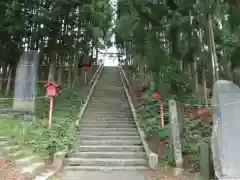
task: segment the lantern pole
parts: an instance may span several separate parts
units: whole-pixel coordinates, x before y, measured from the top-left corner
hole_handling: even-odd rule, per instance
[[[87,73],[85,69],[84,74],[84,82],[86,86],[87,83]]]
[[[165,125],[164,124],[164,107],[163,100],[159,98],[160,108],[160,113],[161,125],[163,129]]]
[[[50,98],[50,106],[49,113],[49,117],[48,126],[50,132],[52,128],[52,120],[53,110],[54,98],[52,95]]]
[[[155,97],[154,95],[154,99],[157,99],[159,101],[160,109],[160,115],[161,125],[163,129],[165,125],[164,122],[164,104],[162,99],[161,96],[160,92],[156,92]]]

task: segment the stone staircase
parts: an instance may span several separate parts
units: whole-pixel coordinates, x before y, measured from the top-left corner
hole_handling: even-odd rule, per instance
[[[90,99],[88,105],[80,122],[80,128],[77,137],[77,145],[73,152],[69,154],[65,161],[65,165],[64,170],[125,170],[146,169],[148,163],[145,151],[141,142],[140,137],[131,113],[130,106],[126,97],[122,83],[119,71],[117,67],[105,67],[102,72],[96,85],[91,98]]]

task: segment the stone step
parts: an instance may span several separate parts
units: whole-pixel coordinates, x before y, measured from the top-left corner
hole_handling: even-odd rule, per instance
[[[90,101],[90,103],[96,103],[100,104],[98,103],[104,103],[101,105],[108,104],[112,104],[116,106],[118,104],[125,105],[129,105],[129,104],[126,100],[126,99],[122,97],[122,98],[115,99],[111,99],[108,97],[103,98],[99,97],[92,97]]]
[[[115,100],[110,101],[112,100],[107,101],[109,100],[105,100],[98,98],[94,98],[96,99],[91,99],[89,103],[93,106],[94,105],[100,105],[104,106],[103,105],[105,106],[112,105],[112,107],[117,107],[119,104],[119,107],[129,107],[129,102],[128,104],[127,100],[123,99],[118,101],[117,100],[113,101]]]
[[[96,86],[97,88],[105,90],[103,89],[107,89],[109,91],[113,91],[113,90],[115,91],[120,89],[121,90],[123,88],[122,83],[120,78],[118,81],[119,82],[112,82],[108,81],[108,78],[105,82],[105,79],[100,79],[99,85],[98,83]],[[104,78],[106,78],[105,76]],[[115,76],[114,78],[116,78]]]
[[[131,115],[114,115],[114,113],[110,115],[110,113],[107,115],[87,114],[83,114],[83,120],[87,118],[89,120],[108,120],[112,119],[116,121],[119,121],[123,119],[129,120],[133,120],[133,116]]]
[[[145,166],[65,166],[63,170],[66,171],[94,171],[92,170],[97,171],[118,171],[125,170],[123,171],[130,170],[128,171],[139,170],[145,170],[149,169]]]
[[[124,89],[119,89],[111,90],[107,91],[109,90],[105,88],[106,89],[95,89],[96,91],[94,93],[92,98],[96,98],[109,100],[113,100],[117,99],[116,100],[120,99],[120,101],[122,96],[125,99],[126,98],[124,93],[123,90]],[[116,93],[118,93],[117,97],[116,94]]]
[[[96,88],[92,97],[93,98],[104,99],[109,100],[113,100],[117,99],[116,100],[120,99],[121,101],[121,97],[124,97],[125,100],[126,96],[125,98],[125,92],[124,94],[123,89],[110,89],[112,90],[108,89],[112,87],[103,88],[105,89],[101,88],[101,89],[96,87]],[[116,96],[116,93],[118,93],[120,94]]]
[[[7,153],[11,153],[18,150],[19,148],[20,150],[20,146],[19,145],[15,145],[13,146],[7,146],[1,147],[2,150]]]
[[[78,142],[83,145],[142,145],[142,143],[140,139],[138,140],[79,140]]]
[[[11,138],[7,136],[0,136],[0,141],[7,141],[11,140]]]
[[[122,106],[119,104],[115,106],[111,104],[112,105],[104,105],[100,103],[96,105],[91,105],[90,103],[87,107],[88,109],[86,111],[89,109],[93,110],[94,111],[99,111],[103,110],[106,111],[104,110],[110,111],[114,111],[114,112],[126,109],[125,111],[130,111],[130,106]]]
[[[96,94],[95,92],[93,98],[97,99],[101,99],[109,101],[114,100],[122,100],[126,99],[126,95],[125,94],[124,89],[117,89],[108,91],[108,89],[106,88],[104,89],[99,89],[97,90],[96,88]],[[99,91],[107,91],[104,93]]]
[[[109,118],[111,118],[109,117],[117,119],[126,118],[124,117],[128,118],[132,118],[133,117],[131,113],[127,114],[126,113],[112,112],[106,112],[105,114],[97,113],[96,114],[92,113],[84,113],[84,117],[92,118],[92,119],[101,117],[102,118],[106,118],[104,117]]]
[[[114,91],[109,91],[105,92],[104,93],[102,89],[97,89],[99,90],[95,89],[97,90],[94,93],[94,98],[99,98],[99,99],[103,98],[101,99],[113,100],[117,99],[117,100],[122,98],[122,99],[124,98],[125,100],[126,96],[123,91],[122,89]],[[117,92],[117,97],[116,95]]]
[[[34,163],[29,166],[26,167],[21,170],[21,174],[23,174],[29,179],[34,178],[38,173],[43,171],[45,167],[45,163],[43,162],[36,162],[38,163]]]
[[[94,114],[84,114],[84,117],[87,117],[89,119],[101,119],[99,118],[104,119],[113,119],[113,118],[117,119],[121,119],[126,118],[133,119],[132,115],[127,115],[123,114],[121,115],[115,114],[114,116],[114,112],[113,114],[104,115]]]
[[[112,128],[108,127],[102,128],[98,128],[84,127],[80,127],[80,131],[79,131],[81,135],[81,132],[89,131],[90,132],[94,131],[95,132],[110,132],[108,133],[112,132],[110,133],[115,132],[137,132],[137,129],[135,128],[124,128],[126,127],[122,128]]]
[[[84,115],[91,116],[96,116],[109,117],[107,116],[112,117],[129,117],[129,116],[133,114],[129,112],[130,113],[125,113],[117,111],[116,112],[112,111],[106,111],[103,113],[96,113],[90,112],[93,111],[90,107],[89,109],[90,111],[89,111],[87,110],[84,114]]]
[[[131,106],[127,103],[107,103],[103,104],[102,102],[92,102],[90,101],[87,107],[92,108],[105,108],[103,109],[107,108],[118,109],[122,108],[126,109],[125,108],[129,109],[130,107]]]
[[[112,106],[107,106],[104,104],[100,104],[98,105],[97,105],[89,107],[88,108],[86,111],[86,112],[95,114],[99,113],[100,114],[105,114],[110,112],[114,112],[119,114],[124,113],[129,113],[131,112],[130,107],[120,107],[120,105],[115,105],[117,106],[111,105]],[[87,110],[92,110],[90,111]],[[111,108],[113,109],[110,109]]]
[[[58,171],[54,168],[50,168],[48,169],[43,172],[39,173],[39,175],[38,175],[31,180],[53,180],[56,178],[53,178],[54,176],[57,172]]]
[[[135,125],[135,124],[134,120],[87,120],[83,119],[82,121],[81,119],[81,124],[101,125],[106,125],[104,124],[111,125],[121,125],[125,126],[130,125]]]
[[[89,111],[84,114],[89,115],[100,115],[107,116],[112,115],[113,112],[115,116],[116,115],[119,116],[128,115],[132,115],[132,113],[130,111],[126,112],[122,112],[118,110],[114,111],[110,110],[100,111],[98,111],[91,109],[92,112]]]
[[[24,151],[21,150],[15,151],[11,153],[10,152],[8,156],[13,158],[16,157],[22,156],[24,153]]]
[[[139,135],[137,131],[135,132],[101,132],[85,131],[81,131],[77,134],[82,135],[91,135],[106,136],[137,136]]]
[[[111,124],[105,123],[107,124],[80,124],[80,127],[81,129],[86,128],[110,128],[125,129],[123,128],[130,129],[128,128],[132,129],[136,129],[135,126],[136,128],[135,124]]]
[[[117,106],[119,107],[111,107],[113,106],[109,107],[105,107],[101,106],[102,107],[97,106],[99,107],[91,107],[91,110],[94,112],[108,111],[113,112],[122,112],[120,113],[130,112],[130,108],[128,106],[127,108],[121,107]]]
[[[110,95],[114,95],[114,92],[118,91],[122,93],[123,94],[122,90],[123,92],[123,86],[119,85],[118,85],[114,84],[116,85],[110,84],[113,86],[109,86],[109,84],[105,85],[105,87],[101,86],[96,86],[95,92],[100,94],[104,94],[106,92],[103,90],[107,89],[107,92],[113,93]],[[101,81],[100,83],[102,83]]]
[[[83,158],[66,158],[64,164],[66,164],[74,166],[143,166],[147,164],[147,160],[145,159],[121,159],[103,158],[94,158],[96,159],[89,158],[91,159]]]
[[[78,138],[82,140],[138,140],[141,138],[138,136],[105,136],[89,135],[77,135],[77,139]]]
[[[114,146],[110,146],[106,145],[105,146],[101,145],[102,146],[98,145],[99,146],[90,145],[92,146],[88,145],[82,145],[78,147],[76,147],[76,148],[78,152],[144,152],[143,146],[141,145],[130,146],[130,145],[128,146],[126,145],[122,146],[124,145],[116,146],[118,145]]]
[[[77,152],[70,154],[69,157],[74,158],[74,157],[87,158],[118,158],[122,159],[131,158],[133,159],[138,158],[146,158],[146,156],[145,152]]]
[[[128,121],[132,121],[133,123],[133,118],[127,117],[122,118],[108,117],[103,117],[105,118],[101,117],[96,118],[96,117],[94,118],[90,118],[86,116],[83,116],[83,120],[82,118],[81,122],[96,121],[113,121],[117,122],[116,121],[120,123],[121,122]]]
[[[15,163],[16,167],[22,167],[30,165],[33,160],[37,158],[36,156],[28,156],[30,157],[25,157],[20,159],[14,160],[14,165]]]
[[[126,103],[117,102],[113,103],[109,103],[101,101],[96,102],[94,101],[90,101],[88,107],[95,108],[100,107],[105,108],[110,107],[115,108],[119,107],[117,108],[130,108],[130,105]]]
[[[123,87],[121,81],[121,79],[119,82],[115,82],[103,81],[105,79],[100,79],[99,82],[100,83],[96,85],[96,90],[102,90],[99,92],[104,92],[104,91],[106,88],[108,92],[115,91],[119,91],[123,89]]]
[[[8,141],[0,141],[0,147],[3,147],[11,145],[10,144],[10,142]]]

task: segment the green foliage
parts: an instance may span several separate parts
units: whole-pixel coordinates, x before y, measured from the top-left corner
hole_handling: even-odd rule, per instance
[[[75,132],[74,126],[74,122],[71,120],[69,123],[67,119],[57,125],[53,125],[54,129],[50,132],[47,125],[47,119],[41,120],[37,120],[39,121],[33,123],[25,122],[20,119],[1,118],[0,120],[1,124],[0,133],[1,136],[9,136],[13,138],[23,149],[28,149],[29,152],[33,154],[35,153],[41,156],[45,157],[49,156],[51,157],[57,152],[61,150],[67,149],[73,141]]]
[[[48,119],[38,119],[32,122],[24,121],[20,118],[4,118],[4,117],[0,119],[1,124],[0,131],[0,136],[11,136],[22,148],[27,149],[29,153],[34,154],[38,154],[42,157],[47,157],[47,156],[52,158],[55,153],[70,148],[74,145],[76,128],[75,123],[75,118],[80,109],[79,104],[80,94],[75,92],[79,91],[74,89],[70,89],[57,97],[55,102],[56,103],[55,110],[52,121],[52,129],[50,132],[48,129]]]
[[[47,58],[43,57],[46,55],[51,59],[56,57],[66,58],[66,56],[71,57],[68,59],[72,59],[80,54],[91,54],[90,49],[94,48],[98,49],[99,40],[105,42],[106,38],[111,38],[106,35],[111,31],[113,13],[113,9],[109,0],[95,0],[93,1],[87,0],[81,1],[77,0],[45,1],[41,0],[39,1],[31,0],[24,2],[20,0],[16,0],[14,1],[4,1],[0,2],[1,13],[0,26],[1,37],[0,40],[0,53],[2,58],[7,65],[17,63],[23,50],[36,50],[40,51],[41,57],[41,61],[48,62]],[[59,54],[55,56],[52,52]]]
[[[42,153],[47,154],[51,157],[57,152],[67,149],[69,149],[72,145],[73,142],[75,142],[75,133],[76,129],[75,126],[74,119],[64,118],[66,119],[61,119],[61,121],[53,123],[53,128],[51,132],[45,126],[45,130],[44,130],[39,138],[34,145],[34,150]],[[41,146],[38,145],[41,144]]]
[[[164,129],[162,129],[161,125],[159,107],[159,102],[153,100],[153,94],[152,96],[150,92],[146,92],[142,97],[141,101],[141,105],[138,110],[139,112],[139,121],[141,125],[141,126],[148,136],[152,136],[156,137],[161,140],[166,140],[168,137],[169,133],[169,129],[168,122],[169,124],[168,115],[166,114],[164,114],[165,123],[166,125]]]
[[[209,141],[211,136],[212,129],[210,125],[208,123],[204,123],[200,120],[192,120],[188,119],[190,120],[186,120],[185,132],[182,144],[183,152],[184,155],[186,155],[190,154],[192,157],[192,161],[193,161],[192,165],[192,169],[193,171],[200,168],[200,146],[201,142],[205,141]]]

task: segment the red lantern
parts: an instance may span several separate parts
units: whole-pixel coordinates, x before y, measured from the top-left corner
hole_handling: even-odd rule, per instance
[[[49,116],[48,125],[50,131],[52,127],[52,117],[53,113],[54,99],[55,96],[58,96],[58,86],[55,84],[51,82],[49,83],[44,86],[47,90],[47,95],[49,96],[50,102],[49,112]]]
[[[47,94],[49,97],[53,97],[58,96],[58,86],[55,84],[50,82],[49,84],[48,82],[48,84],[44,86],[47,90]]]
[[[88,64],[84,64],[83,67],[84,72],[88,72],[88,66],[89,68]]]

